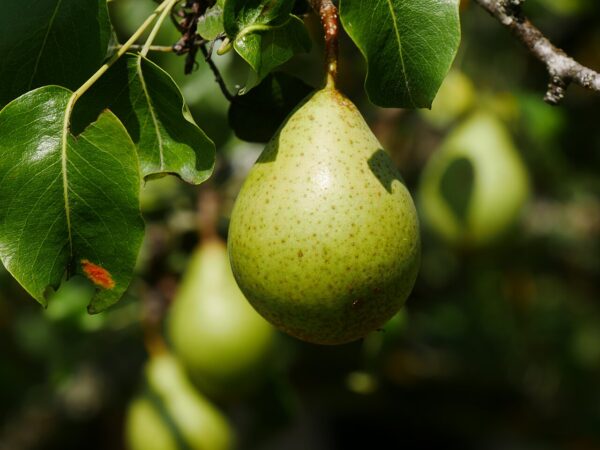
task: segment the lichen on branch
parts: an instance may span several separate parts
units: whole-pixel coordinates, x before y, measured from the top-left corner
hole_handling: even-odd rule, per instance
[[[533,56],[545,65],[550,78],[544,100],[554,106],[563,100],[568,86],[573,83],[591,91],[600,92],[600,73],[582,65],[559,48],[553,45],[550,41],[522,12],[521,5],[526,0],[475,0],[478,4],[512,32],[526,47]]]

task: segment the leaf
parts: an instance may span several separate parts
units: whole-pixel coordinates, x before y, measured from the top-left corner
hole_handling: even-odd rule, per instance
[[[144,231],[144,226],[139,209],[139,166],[134,146],[125,129],[115,115],[107,110],[77,137],[68,130],[69,115],[67,105],[73,92],[59,86],[48,86],[31,91],[8,104],[0,113],[0,231],[0,257],[8,270],[39,303],[46,305],[46,295],[58,287],[65,275],[84,275],[96,285],[96,293],[88,308],[90,312],[99,312],[119,300],[130,283]]]
[[[11,0],[2,0],[0,19],[0,96],[0,108],[13,99],[30,90],[43,85],[56,84],[74,89],[80,86],[101,64],[107,53],[111,32],[111,28],[106,4],[106,0],[39,0],[35,1]]]
[[[244,89],[239,94],[244,94],[257,85],[275,68],[284,63],[297,53],[310,50],[311,42],[302,20],[291,14],[294,4],[294,0],[226,0],[224,8],[224,25],[226,33],[233,43],[233,47],[240,56],[250,65],[254,72],[249,78]]]
[[[109,109],[122,121],[136,146],[140,161],[142,176],[146,178],[168,174],[175,174],[188,183],[199,184],[206,180],[212,173],[215,159],[215,145],[195,123],[177,85],[167,73],[151,61],[139,55],[127,54],[119,60],[77,104],[73,127],[76,132],[84,128],[89,122],[93,121],[102,110]]]
[[[203,15],[199,19],[197,25],[197,33],[203,38],[209,40],[215,40],[220,34],[224,32],[223,14],[224,0],[218,0],[213,6],[209,7]]]
[[[313,89],[301,80],[288,74],[278,72],[269,75],[256,87],[243,96],[236,96],[229,109],[229,122],[237,137],[244,140],[254,142],[267,142],[274,134],[291,112]]]
[[[340,17],[345,29],[366,58],[368,66],[368,73],[365,86],[370,99],[375,104],[386,107],[431,107],[433,99],[451,65],[457,51],[460,40],[460,27],[458,7],[459,0],[382,0],[367,2],[363,0],[340,0]]]
[[[244,89],[240,90],[240,94],[244,94],[257,85],[274,69],[289,60],[294,54],[310,50],[311,42],[303,23],[298,17],[290,16],[289,20],[285,25],[271,28],[267,31],[254,32],[243,36],[234,41],[234,47],[238,54],[250,65],[254,72],[249,78]]]
[[[294,0],[226,0],[224,7],[224,25],[227,35],[233,40],[248,27],[258,25],[280,25],[287,21],[294,5]]]

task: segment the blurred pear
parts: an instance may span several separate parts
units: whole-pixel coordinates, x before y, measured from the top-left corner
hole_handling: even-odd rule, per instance
[[[269,358],[272,354],[276,335],[274,328],[255,311],[240,291],[233,276],[225,244],[218,239],[210,239],[199,247],[193,254],[168,319],[168,336],[176,354],[188,372],[192,380],[203,392],[220,397],[233,397],[249,392],[261,382],[269,369]]]
[[[437,94],[430,110],[425,109],[419,110],[425,120],[433,126],[437,128],[444,128],[454,122],[470,110],[475,103],[476,96],[476,92],[472,82],[464,73],[458,70],[452,70],[446,77]]]
[[[194,389],[176,359],[167,353],[151,357],[145,369],[146,383],[145,390],[130,403],[126,418],[126,437],[129,450],[227,450],[233,448],[233,433],[225,417],[210,402]]]
[[[441,147],[431,158],[423,172],[419,189],[419,202],[426,223],[446,241],[451,244],[466,247],[480,247],[494,242],[507,232],[516,221],[529,195],[529,183],[527,170],[504,125],[493,116],[485,112],[476,112],[451,132]]]

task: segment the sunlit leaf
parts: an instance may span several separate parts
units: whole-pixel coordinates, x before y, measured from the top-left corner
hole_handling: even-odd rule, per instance
[[[134,145],[120,121],[109,111],[103,112],[98,119],[76,137],[68,128],[70,118],[68,105],[72,92],[62,87],[48,86],[31,91],[8,104],[0,113],[0,235],[0,258],[7,269],[32,296],[44,306],[50,290],[58,287],[65,275],[80,274],[94,282],[97,291],[89,306],[90,312],[99,312],[119,300],[129,285],[144,232],[144,226],[139,210],[139,192],[140,184],[139,165]]]
[[[176,174],[189,183],[198,184],[206,180],[210,175],[214,165],[215,145],[195,123],[177,85],[167,73],[151,61],[139,55],[127,54],[117,62],[83,98],[78,104],[74,120],[74,130],[78,131],[94,120],[101,111],[108,108],[122,121],[137,147],[143,177],[149,177],[166,174]]]
[[[368,73],[365,86],[370,99],[375,104],[386,107],[430,107],[434,97],[449,69],[457,51],[460,40],[459,0],[387,0],[375,1],[353,0],[340,0],[340,17],[345,29],[366,58],[368,66]]]

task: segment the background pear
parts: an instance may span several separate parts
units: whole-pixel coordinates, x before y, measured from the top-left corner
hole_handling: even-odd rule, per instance
[[[233,434],[225,417],[206,399],[193,388],[176,359],[168,354],[152,356],[145,369],[146,381],[144,392],[133,400],[128,408],[126,420],[126,437],[129,450],[178,450],[183,448],[191,450],[227,450],[233,448]]]
[[[476,112],[450,134],[438,152],[433,155],[423,172],[419,190],[419,198],[425,220],[430,227],[449,243],[469,247],[483,246],[501,237],[516,221],[529,195],[528,173],[520,156],[503,124],[492,115],[485,112]]]
[[[228,244],[233,271],[241,289],[258,312],[282,330],[296,337],[313,343],[338,344],[353,341],[380,327],[398,311],[411,291],[418,269],[420,250],[418,222],[414,204],[398,172],[355,106],[334,88],[329,86],[312,95],[291,115],[266,147],[245,181],[232,211]]]
[[[455,69],[448,73],[441,86],[433,102],[431,109],[420,109],[418,111],[425,120],[433,126],[437,128],[444,128],[458,119],[471,109],[475,102],[476,98],[476,91],[472,82],[467,75],[460,71]]]
[[[275,342],[276,330],[250,306],[237,285],[232,273],[225,244],[214,237],[203,244],[193,254],[168,319],[168,335],[175,352],[193,381],[203,392],[222,397],[243,393],[252,388],[263,379],[269,369],[269,361]]]

